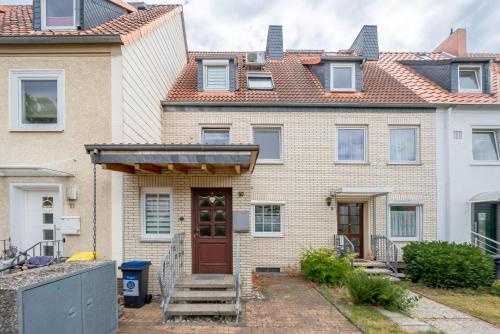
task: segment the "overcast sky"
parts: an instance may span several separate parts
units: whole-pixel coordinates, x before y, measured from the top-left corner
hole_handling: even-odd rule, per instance
[[[463,27],[467,29],[469,51],[484,52],[500,52],[500,0],[495,0],[176,0],[146,0],[147,3],[183,3],[184,7],[189,50],[264,50],[268,24],[283,24],[285,49],[322,49],[333,51],[349,47],[363,24],[378,24],[380,50],[385,51],[429,51],[439,44],[449,33],[451,28]],[[0,0],[0,4],[11,3],[30,3],[30,0]]]

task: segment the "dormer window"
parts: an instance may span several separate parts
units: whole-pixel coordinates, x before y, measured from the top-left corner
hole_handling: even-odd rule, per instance
[[[267,72],[248,72],[247,75],[247,85],[248,89],[255,90],[272,90],[274,89],[274,85],[272,77],[272,74]]]
[[[355,91],[355,64],[351,63],[331,63],[330,80],[330,90],[333,91],[347,91],[345,92]]]
[[[204,91],[229,91],[229,60],[203,60],[203,76],[204,80],[203,85]]]
[[[72,30],[76,29],[76,7],[75,0],[41,0],[42,26],[42,30]]]
[[[481,66],[471,65],[462,65],[458,67],[458,88],[459,92],[482,92],[482,86],[481,79],[482,77]]]

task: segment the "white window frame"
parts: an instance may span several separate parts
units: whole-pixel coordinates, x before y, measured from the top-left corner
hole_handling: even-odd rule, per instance
[[[231,128],[228,126],[202,126],[200,132],[200,143],[203,144],[204,144],[204,138],[205,130],[211,131],[220,130],[222,131],[223,130],[228,132],[228,144],[231,144]]]
[[[368,127],[366,126],[336,126],[336,151],[335,155],[336,163],[343,164],[367,164],[368,162]],[[339,129],[343,129],[362,130],[364,131],[364,159],[362,160],[340,160],[338,155],[339,153]]]
[[[415,125],[390,125],[389,127],[389,136],[388,141],[389,141],[388,145],[389,149],[388,154],[388,159],[390,164],[418,164],[420,160],[420,127]],[[416,133],[415,148],[416,153],[415,160],[413,161],[401,161],[391,160],[391,130],[393,129],[414,129]]]
[[[16,69],[9,71],[10,83],[9,105],[10,107],[10,131],[44,131],[48,132],[53,131],[63,131],[64,127],[65,89],[64,70],[26,70]],[[23,124],[22,119],[23,110],[22,99],[22,89],[21,84],[22,80],[57,80],[57,124]]]
[[[203,67],[203,90],[209,92],[222,92],[229,91],[229,60],[227,59],[223,59],[219,60],[215,59],[206,59],[202,61]],[[211,66],[225,66],[226,68],[226,84],[224,88],[221,88],[217,89],[211,88],[207,86],[208,81],[207,68]]]
[[[345,92],[353,92],[356,90],[355,75],[355,64],[353,63],[331,63],[330,66],[330,91]],[[349,88],[334,88],[334,68],[337,68],[343,68],[347,67],[351,68],[351,87]]]
[[[41,26],[42,30],[64,31],[65,30],[76,30],[78,24],[77,21],[77,11],[76,0],[72,0],[73,2],[73,11],[74,25],[70,26],[48,26],[46,23],[47,8],[46,4],[46,0],[41,0]],[[66,1],[68,0],[63,0]]]
[[[173,195],[172,188],[166,187],[145,187],[141,189],[141,199],[140,203],[141,209],[141,240],[150,241],[161,241],[170,240],[174,234],[174,230],[173,215],[174,211],[173,206]],[[169,194],[170,216],[170,234],[146,234],[146,223],[145,219],[146,211],[145,213],[146,204],[145,200],[147,194]]]
[[[251,203],[252,208],[251,212],[252,220],[252,237],[284,237],[285,219],[285,202],[281,201],[268,201],[252,200]],[[280,232],[255,232],[255,207],[261,205],[259,206],[269,205],[280,206]]]
[[[387,224],[387,234],[390,240],[398,242],[406,242],[417,241],[421,240],[421,229],[423,225],[423,206],[421,203],[409,202],[390,202],[387,207],[387,215],[388,219]],[[391,223],[392,219],[391,214],[391,206],[412,206],[416,207],[416,237],[393,237],[391,233],[392,229]]]
[[[500,162],[500,146],[498,142],[497,133],[500,132],[500,128],[477,128],[477,127],[472,129],[471,136],[471,149],[472,163],[477,165],[486,164],[499,164]],[[489,133],[493,133],[496,152],[497,154],[497,159],[495,160],[476,160],[474,159],[473,148],[473,141],[472,137],[475,132]]]
[[[279,129],[280,133],[280,143],[279,147],[280,151],[280,158],[278,159],[262,159],[258,157],[256,163],[259,164],[283,164],[284,162],[284,150],[283,137],[284,139],[283,130],[283,125],[262,125],[256,124],[251,126],[251,140],[252,144],[255,144],[254,137],[254,130],[257,129],[261,129],[272,128]]]
[[[457,80],[458,90],[459,92],[474,93],[481,93],[483,92],[482,81],[482,66],[480,65],[458,65],[457,70]],[[460,72],[463,68],[465,70],[469,69],[478,70],[477,74],[478,74],[477,80],[478,82],[478,89],[464,89],[460,87]]]
[[[273,78],[271,72],[247,72],[247,88],[250,90],[254,90],[261,91],[259,90],[267,91],[274,90],[275,86]],[[250,86],[250,82],[251,78],[261,78],[270,79],[271,83],[271,87],[269,88],[251,88]]]

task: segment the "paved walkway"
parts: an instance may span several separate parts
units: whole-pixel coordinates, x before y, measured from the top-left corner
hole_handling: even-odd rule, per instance
[[[447,306],[436,302],[422,296],[415,307],[409,310],[409,314],[414,318],[424,322],[442,332],[449,334],[461,334],[465,333],[472,334],[500,334],[500,328]]]
[[[303,279],[299,278],[279,276],[281,277],[264,277],[263,281],[268,299],[264,300],[250,300],[245,305],[244,324],[240,326],[215,324],[191,324],[187,323],[169,324],[164,325],[160,324],[161,314],[158,304],[151,304],[139,309],[125,309],[125,313],[120,320],[118,333],[149,333],[153,334],[174,333],[189,334],[187,333],[228,334],[238,333],[247,334],[279,334],[283,333],[298,334],[315,333],[320,334],[325,333],[360,333],[357,329],[344,318],[340,313]]]

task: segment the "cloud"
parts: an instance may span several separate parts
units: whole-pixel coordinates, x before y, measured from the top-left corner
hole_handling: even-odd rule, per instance
[[[498,17],[500,17],[500,2],[496,0],[414,0],[410,1],[404,0],[146,0],[147,3],[180,3],[184,5],[189,50],[264,50],[268,24],[282,24],[284,28],[285,49],[323,49],[331,51],[348,48],[363,24],[378,24],[380,49],[386,51],[428,51],[433,49],[449,34],[450,28],[467,28],[469,50],[479,52],[500,52],[500,35],[498,31]],[[30,0],[0,0],[0,4],[11,3],[30,3]]]

